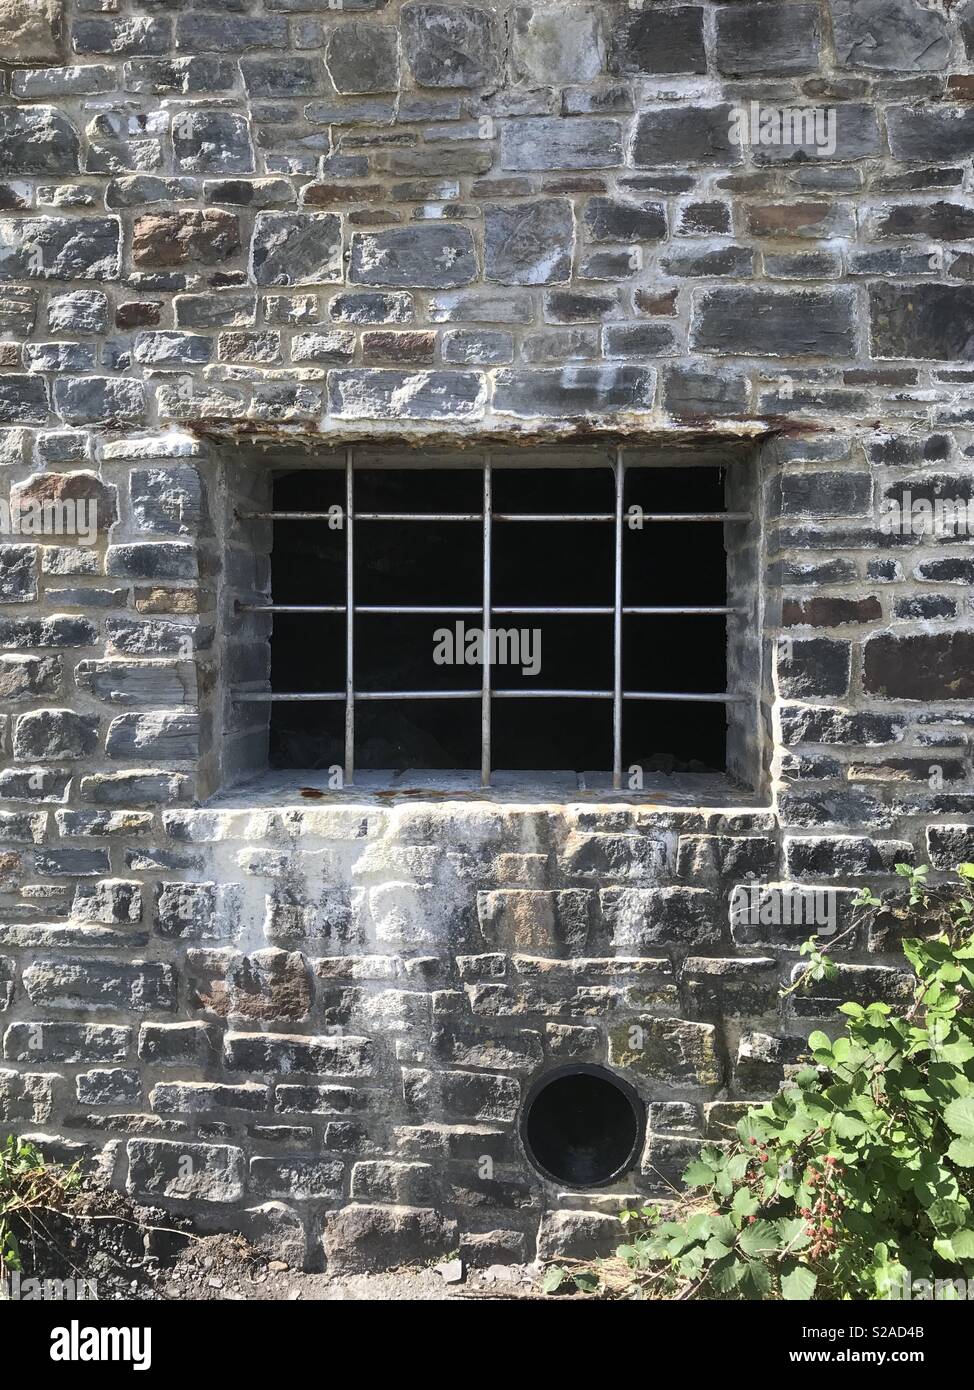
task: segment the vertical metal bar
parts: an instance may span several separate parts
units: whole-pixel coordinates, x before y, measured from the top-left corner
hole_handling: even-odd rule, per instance
[[[346,499],[345,514],[346,536],[346,665],[344,782],[346,786],[354,785],[354,759],[355,696],[354,685],[354,484],[353,450],[350,446],[346,452]]]
[[[492,478],[490,457],[486,456],[484,462],[483,497],[483,612],[482,616],[483,638],[482,719],[482,786],[489,787],[491,783],[491,640],[491,581],[492,517]]]
[[[613,729],[613,789],[620,790],[622,786],[622,735],[623,701],[622,636],[623,618],[623,536],[624,472],[623,451],[621,447],[617,449],[615,468],[616,503],[615,510],[615,569],[614,656]]]

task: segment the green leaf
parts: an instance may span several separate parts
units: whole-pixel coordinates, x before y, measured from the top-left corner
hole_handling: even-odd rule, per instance
[[[869,1127],[865,1122],[853,1115],[846,1113],[838,1113],[833,1122],[833,1131],[839,1139],[855,1139],[860,1138],[869,1133]]]
[[[699,1160],[694,1160],[688,1166],[683,1176],[684,1183],[690,1187],[709,1187],[715,1183],[715,1171]]]
[[[713,1266],[710,1277],[715,1288],[720,1292],[729,1292],[737,1286],[747,1271],[747,1263],[728,1255]]]
[[[825,1033],[819,1030],[815,1030],[809,1035],[808,1044],[810,1050],[831,1053],[832,1047],[831,1041]]]
[[[572,1276],[573,1281],[577,1289],[581,1292],[597,1292],[599,1285],[599,1280],[597,1275],[592,1271],[581,1271]]]
[[[746,1188],[742,1187],[735,1193],[731,1208],[733,1212],[740,1216],[745,1217],[755,1214],[760,1205],[758,1199]]]
[[[542,1280],[541,1288],[543,1293],[547,1294],[551,1294],[555,1292],[560,1288],[567,1277],[567,1270],[557,1266],[552,1266],[547,1269]]]
[[[944,1108],[944,1120],[954,1134],[968,1140],[974,1140],[974,1096],[965,1096],[952,1101]]]
[[[959,1166],[966,1168],[974,1168],[974,1144],[971,1140],[958,1138],[951,1143],[947,1151],[947,1157]]]
[[[779,1236],[776,1228],[770,1221],[760,1220],[752,1224],[744,1227],[738,1239],[738,1245],[743,1252],[751,1256],[776,1251],[779,1247]]]
[[[963,1260],[974,1258],[974,1229],[965,1229],[953,1233],[950,1243],[957,1258]]]
[[[813,1297],[817,1284],[817,1276],[805,1266],[799,1264],[793,1267],[781,1280],[781,1290],[783,1299],[790,1301],[808,1301]]]
[[[742,1282],[742,1290],[752,1297],[763,1299],[770,1295],[772,1283],[770,1273],[766,1265],[760,1261],[753,1260],[748,1264],[745,1276]]]

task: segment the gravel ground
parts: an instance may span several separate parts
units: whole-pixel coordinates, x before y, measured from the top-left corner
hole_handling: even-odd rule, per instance
[[[189,1221],[164,1210],[140,1205],[111,1190],[88,1186],[71,1198],[67,1209],[34,1215],[29,1231],[19,1232],[25,1278],[93,1280],[99,1301],[328,1301],[433,1301],[467,1299],[538,1299],[538,1267],[494,1266],[486,1270],[467,1270],[458,1259],[426,1268],[406,1268],[383,1273],[339,1276],[297,1270],[257,1249],[242,1236],[233,1234],[196,1235]]]

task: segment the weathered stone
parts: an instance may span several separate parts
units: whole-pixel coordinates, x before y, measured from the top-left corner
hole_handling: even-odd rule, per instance
[[[583,952],[591,929],[594,894],[584,890],[545,891],[500,890],[479,893],[477,901],[480,926],[486,945],[495,951],[530,950],[559,955]]]
[[[400,19],[404,53],[414,79],[420,86],[439,88],[470,88],[489,84],[495,70],[496,54],[492,21],[487,11],[465,5],[409,3],[402,8]]]
[[[926,831],[927,850],[931,863],[936,869],[950,871],[963,863],[974,862],[974,828],[970,825],[942,825],[928,827]]]
[[[119,272],[120,222],[114,217],[63,218],[51,217],[7,219],[0,223],[0,281],[33,278],[51,280],[116,280]]]
[[[192,705],[196,698],[196,667],[189,662],[116,662],[79,662],[75,675],[79,688],[115,705]]]
[[[0,4],[0,62],[28,65],[46,62],[56,62],[59,57],[62,8],[60,0],[3,0]]]
[[[974,108],[953,106],[928,106],[921,107],[897,106],[890,109],[887,116],[890,146],[894,158],[901,161],[934,160],[945,161],[968,158],[974,151]]]
[[[732,354],[781,357],[824,356],[848,356],[854,352],[856,340],[854,301],[848,291],[788,291],[732,287],[701,291],[697,300],[691,337],[694,349]]]
[[[79,883],[71,903],[71,916],[79,922],[94,922],[113,927],[115,923],[142,922],[142,885],[125,878],[103,878],[100,883]]]
[[[567,367],[560,369],[515,369],[498,371],[495,378],[494,409],[500,413],[526,417],[545,417],[557,419],[651,409],[655,382],[653,370],[629,365],[605,366]]]
[[[108,317],[108,300],[104,292],[95,290],[79,290],[53,296],[48,303],[47,318],[49,332],[78,334],[101,333],[106,330]]]
[[[327,1214],[324,1241],[328,1270],[334,1274],[354,1274],[395,1265],[427,1264],[456,1247],[456,1222],[446,1219],[433,1209],[402,1206],[378,1206],[353,1204]]]
[[[739,3],[722,7],[717,12],[715,61],[719,72],[732,75],[769,74],[782,75],[810,72],[818,66],[821,37],[821,12],[817,4],[791,4],[770,9],[761,3]]]
[[[538,1235],[538,1259],[548,1261],[561,1259],[586,1260],[610,1255],[618,1243],[618,1220],[614,1216],[582,1210],[562,1210],[548,1213],[543,1220]]]
[[[173,145],[177,169],[182,172],[200,174],[246,173],[254,170],[254,156],[248,123],[245,117],[232,112],[217,110],[191,110],[181,113],[173,125]]]
[[[574,218],[570,202],[562,199],[547,199],[538,201],[486,206],[484,210],[485,278],[507,284],[533,285],[563,282],[570,278],[574,238]]]
[[[67,1065],[121,1062],[128,1056],[132,1030],[126,1026],[86,1023],[22,1022],[10,1024],[3,1037],[3,1057],[9,1061],[59,1063]]]
[[[141,1075],[137,1070],[115,1069],[98,1069],[78,1074],[75,1083],[77,1099],[82,1105],[138,1106],[142,1097]]]
[[[106,738],[106,752],[109,757],[132,760],[164,761],[194,759],[198,754],[199,720],[195,713],[154,712],[143,714],[124,714],[111,721]]]
[[[471,233],[466,228],[429,225],[375,232],[354,234],[352,241],[349,282],[393,287],[414,286],[446,288],[468,284],[476,277],[477,265]]]
[[[891,699],[920,701],[967,700],[974,698],[974,631],[962,631],[905,635],[881,634],[868,640],[865,645],[864,656],[863,686],[867,694],[884,696]]]
[[[21,654],[11,654],[0,657],[0,700],[4,705],[46,698],[60,694],[62,683],[62,667],[59,657],[40,657]]]
[[[639,241],[656,241],[666,236],[667,227],[665,209],[660,203],[639,203],[607,198],[593,198],[588,201],[585,210],[585,227],[590,239],[596,241],[619,241],[627,243]]]
[[[0,174],[22,177],[29,174],[52,175],[73,175],[79,171],[79,136],[67,118],[52,106],[5,106],[0,112]],[[7,0],[12,4],[29,4],[32,0]]]
[[[870,287],[870,333],[873,356],[886,359],[917,358],[945,361],[965,359],[969,355],[974,331],[974,285],[921,284],[908,286],[878,283]]]
[[[119,963],[100,960],[82,960],[36,961],[24,971],[24,986],[32,1003],[46,1007],[140,1012],[170,1010],[175,1007],[175,973],[169,964],[142,962]]]
[[[732,139],[732,107],[728,105],[694,106],[678,102],[644,109],[637,118],[633,143],[633,162],[637,168],[689,164],[734,164],[741,161],[741,149]]]
[[[132,1194],[171,1199],[226,1203],[239,1201],[243,1194],[245,1167],[243,1154],[240,1148],[171,1141],[155,1141],[135,1139],[127,1143],[128,1170],[127,1189]]]
[[[659,888],[607,888],[600,891],[601,907],[616,946],[626,950],[642,950],[663,945],[680,944],[694,945],[715,944],[723,938],[723,928],[717,919],[715,894],[704,888],[663,887]]]
[[[781,694],[787,699],[800,699],[812,697],[844,696],[849,689],[851,658],[850,645],[846,642],[820,638],[807,639],[790,639],[787,648],[778,650],[778,675]]]
[[[340,218],[332,214],[259,212],[255,220],[252,247],[252,258],[257,284],[261,286],[323,284],[338,282],[342,274],[342,247]]]
[[[504,121],[501,130],[501,167],[506,170],[524,170],[595,169],[618,165],[622,159],[622,133],[619,121],[600,118],[575,118],[568,121],[556,118],[531,117]]]
[[[479,373],[459,370],[406,372],[388,369],[334,370],[328,375],[329,409],[335,416],[370,419],[473,419],[482,415],[486,396],[485,384]]]
[[[37,549],[31,545],[0,545],[0,603],[32,602],[37,596]]]
[[[698,6],[680,6],[670,10],[638,9],[624,13],[616,20],[611,39],[609,67],[612,72],[627,76],[707,73],[707,63],[704,42],[704,9]]]
[[[147,531],[180,535],[196,534],[203,519],[203,494],[199,471],[189,463],[169,466],[133,470],[129,480],[133,516],[137,524]]]
[[[97,747],[99,723],[97,716],[78,714],[69,709],[46,709],[20,715],[15,723],[13,744],[15,757],[25,760],[75,760],[89,756]]]
[[[841,65],[899,72],[911,75],[920,70],[938,70],[945,66],[951,52],[946,17],[913,0],[830,0],[835,48]]]
[[[147,214],[135,219],[133,226],[132,254],[134,264],[141,266],[169,266],[197,262],[208,265],[218,264],[239,250],[240,244],[238,218],[232,214],[216,209],[207,209],[202,211],[186,210],[170,214]]]
[[[140,380],[91,377],[57,379],[54,383],[54,405],[57,412],[69,425],[104,424],[110,426],[122,426],[141,421],[146,415],[145,387]]]
[[[512,40],[513,61],[518,80],[542,86],[589,82],[600,75],[605,61],[605,40],[598,6],[586,4],[555,4],[523,3],[516,6],[513,17]]]
[[[874,841],[864,836],[827,836],[815,837],[793,836],[785,839],[785,871],[790,878],[815,877],[838,878],[860,876],[864,874],[891,872],[897,863],[913,863],[915,855],[912,847],[905,841]]]
[[[663,375],[663,395],[667,411],[677,418],[728,417],[746,413],[750,397],[749,382],[743,374],[729,370],[725,367],[699,363],[685,363],[666,368]]]
[[[720,1086],[723,1070],[716,1046],[716,1029],[710,1024],[636,1016],[631,1023],[610,1030],[610,1059],[612,1063],[632,1071],[639,1076],[666,1086],[703,1088]]]
[[[352,21],[333,30],[326,51],[326,62],[337,92],[357,94],[395,91],[398,85],[399,65],[398,35],[394,26],[376,25],[373,21]]]
[[[207,994],[200,997],[209,1011],[234,1021],[249,1019],[270,1022],[301,1022],[309,1017],[312,999],[311,985],[305,961],[300,954],[276,950],[264,950],[235,961],[224,979],[212,980]]]

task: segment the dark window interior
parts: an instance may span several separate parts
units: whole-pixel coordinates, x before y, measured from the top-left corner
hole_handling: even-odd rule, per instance
[[[400,522],[355,520],[355,605],[481,605],[483,559],[481,522]],[[614,525],[606,522],[516,523],[493,521],[492,596],[493,605],[613,606],[615,578]],[[473,769],[480,767],[480,701],[399,700],[356,703],[356,767],[366,770]],[[497,770],[606,770],[612,763],[612,700],[540,699],[492,701],[492,764]],[[623,529],[623,594],[625,606],[720,605],[728,602],[723,524],[670,522]],[[623,619],[623,680],[626,691],[723,692],[726,687],[726,617],[630,615]],[[480,690],[480,666],[434,664],[434,631],[461,621],[459,615],[355,615],[355,685],[357,691]],[[640,764],[647,772],[722,771],[725,765],[726,708],[719,704],[625,700],[622,765]],[[494,689],[612,689],[613,679],[613,616],[495,615],[494,627],[541,629],[542,667],[535,678],[510,665],[493,669]],[[345,604],[345,532],[320,521],[275,521],[271,579],[274,603]],[[275,692],[345,691],[345,614],[277,614],[272,623],[272,684]],[[484,482],[480,469],[362,469],[355,473],[355,512],[481,512]],[[614,512],[614,474],[603,469],[493,469],[494,513]],[[271,763],[278,768],[323,768],[343,762],[343,702],[272,704]],[[724,511],[724,482],[721,468],[627,468],[624,507],[639,506],[646,512]],[[345,503],[344,471],[297,469],[276,476],[274,510],[322,511]],[[461,617],[467,628],[481,626],[477,613]]]

